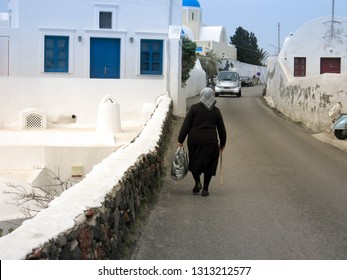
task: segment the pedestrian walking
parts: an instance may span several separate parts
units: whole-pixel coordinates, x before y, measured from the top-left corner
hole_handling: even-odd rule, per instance
[[[202,90],[200,94],[200,102],[192,105],[185,118],[179,133],[178,140],[178,146],[182,148],[186,137],[188,136],[187,145],[188,145],[189,165],[189,170],[193,175],[195,183],[193,190],[193,194],[198,194],[202,189],[202,196],[209,196],[209,186],[212,176],[215,176],[218,164],[218,160],[220,153],[224,150],[226,142],[226,131],[222,115],[219,109],[214,105],[216,104],[215,93],[213,89],[207,87]],[[203,186],[201,185],[200,176],[203,172],[204,176]]]
[[[230,65],[228,61],[227,60],[224,68],[225,71],[228,71],[230,67]]]

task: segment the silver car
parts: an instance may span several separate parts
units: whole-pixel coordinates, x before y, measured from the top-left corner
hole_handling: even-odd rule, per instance
[[[241,95],[241,82],[240,77],[238,73],[233,71],[220,71],[215,81],[215,92],[216,96],[223,95],[235,95],[238,97],[242,96]]]

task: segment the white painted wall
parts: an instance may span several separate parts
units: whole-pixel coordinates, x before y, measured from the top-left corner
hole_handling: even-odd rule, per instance
[[[71,0],[56,1],[52,0],[9,0],[8,7],[11,12],[11,18],[10,28],[0,28],[0,37],[8,36],[9,40],[9,49],[2,59],[8,61],[7,74],[11,77],[30,77],[34,78],[43,77],[43,81],[37,80],[14,83],[13,90],[10,82],[3,84],[5,93],[19,92],[19,96],[15,97],[14,112],[19,110],[18,102],[23,107],[42,107],[48,110],[51,118],[55,119],[60,117],[62,111],[67,111],[69,115],[73,111],[79,111],[79,122],[95,122],[95,112],[93,108],[105,94],[115,94],[115,99],[122,99],[122,104],[132,104],[121,108],[123,118],[138,119],[144,102],[153,102],[157,96],[168,92],[174,101],[174,113],[179,115],[182,110],[184,101],[179,94],[180,83],[181,55],[180,34],[172,36],[171,30],[179,30],[182,20],[182,0],[163,0],[133,1],[119,0],[115,1]],[[90,52],[90,41],[91,37],[117,38],[121,40],[121,50],[120,79],[130,79],[114,86],[114,81],[86,81],[80,78],[89,78]],[[60,35],[69,36],[69,73],[44,73],[44,39],[45,35]],[[163,75],[140,75],[140,39],[159,39],[164,41],[163,66]],[[113,15],[113,23],[112,30],[100,30],[98,26],[98,15],[100,11],[111,11]],[[59,103],[42,105],[47,98],[55,102],[62,100],[70,100],[69,104]],[[13,116],[6,111],[3,118],[4,123],[13,121]],[[76,104],[84,99],[85,110],[89,112],[87,116]],[[143,81],[143,86],[137,83],[133,86],[132,81],[137,79]],[[67,85],[64,79],[78,78]],[[59,81],[52,81],[52,87],[50,78],[63,78]],[[86,93],[90,102],[85,102]],[[1,51],[6,49],[1,43]],[[26,94],[19,90],[25,88]],[[71,93],[83,93],[79,96]],[[29,101],[28,90],[31,96]],[[56,92],[60,97],[56,97]]]
[[[340,102],[345,110],[347,109],[347,74],[330,74],[317,75],[301,78],[294,78],[281,61],[276,58],[268,59],[268,73],[269,78],[267,84],[266,95],[266,99],[270,105],[276,108],[289,118],[296,122],[300,122],[315,132],[330,131],[331,121],[328,114],[331,107]]]
[[[111,192],[117,192],[117,183],[123,178],[130,167],[137,163],[140,157],[146,154],[155,152],[162,133],[163,123],[169,114],[172,101],[170,98],[164,97],[159,100],[159,103],[152,117],[142,131],[135,141],[111,154],[96,165],[86,177],[72,188],[65,192],[58,198],[51,202],[49,208],[42,210],[37,216],[23,223],[23,225],[10,234],[0,239],[0,259],[23,259],[28,252],[39,244],[41,244],[74,226],[75,222],[79,219],[84,210],[96,207],[100,207],[106,196]],[[47,217],[53,217],[59,219],[50,222],[51,227],[47,227]],[[61,214],[59,215],[52,215],[53,212]],[[5,197],[0,196],[0,202]],[[36,227],[39,224],[45,228]]]
[[[339,17],[335,17],[333,28],[332,27],[331,17],[322,17],[313,20],[305,24],[300,28],[291,36],[286,39],[278,58],[275,57],[268,59],[268,75],[266,99],[269,103],[291,119],[297,122],[301,122],[306,126],[316,132],[326,131],[330,131],[331,121],[328,115],[329,109],[340,101],[345,111],[347,108],[347,53],[346,49],[347,41],[347,18]],[[320,75],[320,57],[341,57],[341,74],[327,74]],[[294,57],[306,57],[306,77],[294,77]]]
[[[197,60],[194,69],[191,70],[189,79],[186,83],[186,86],[181,88],[180,91],[181,91],[181,95],[185,97],[185,99],[184,100],[190,97],[200,94],[201,90],[206,87],[207,83],[206,73],[205,72],[202,68],[201,64],[199,60]],[[186,102],[184,105],[186,110]],[[184,110],[183,115],[186,114]]]
[[[98,113],[98,106],[102,99],[107,95],[111,95],[119,103],[121,120],[125,121],[141,122],[143,103],[154,103],[158,96],[165,94],[166,90],[166,83],[163,79],[153,80],[125,79],[116,80],[112,79],[101,80],[97,79],[69,78],[35,78],[13,77],[0,77],[0,102],[1,106],[0,117],[4,127],[10,126],[18,120],[18,113],[23,110],[29,108],[36,108],[47,112],[47,122],[54,123],[66,122],[73,114],[77,116],[77,123],[81,125],[86,124],[96,125]]]
[[[0,176],[9,172],[18,176],[25,171],[27,177],[23,182],[19,182],[24,184],[34,171],[35,167],[43,167],[54,170],[59,167],[62,178],[70,178],[72,165],[83,165],[84,174],[88,173],[92,167],[119,147],[128,143],[141,131],[143,123],[143,110],[146,104],[154,104],[158,97],[166,94],[166,85],[164,79],[154,80],[125,79],[115,80],[108,80],[73,78],[35,78],[13,77],[0,77]],[[99,105],[103,98],[109,95],[119,104],[120,113],[121,131],[115,134],[111,133],[98,133],[96,128],[98,119]],[[34,130],[18,129],[19,119],[19,112],[28,108],[34,108],[44,111],[47,115],[48,129]],[[72,114],[77,116],[76,121],[71,118]],[[145,112],[149,115],[154,111],[152,106],[152,112]]]
[[[306,57],[306,76],[311,76],[320,74],[320,58],[341,57],[341,73],[347,73],[347,52],[346,48],[347,42],[347,18],[336,16],[334,20],[335,22],[332,29],[331,16],[325,16],[313,20],[303,25],[291,36],[287,37],[280,52],[279,57],[282,61],[283,66],[293,75],[294,71],[294,57]]]
[[[4,36],[0,36],[0,77],[3,76],[8,76],[9,70],[8,56],[9,52],[9,38]]]
[[[83,177],[91,171],[93,166],[97,164],[112,153],[116,148],[116,142],[112,148],[112,146],[94,147],[74,147],[34,146],[34,142],[30,145],[24,146],[12,145],[14,146],[4,146],[0,145],[0,152],[1,156],[0,161],[0,178],[7,174],[20,174],[24,173],[28,176],[17,183],[24,186],[29,186],[29,179],[35,171],[35,169],[42,168],[46,168],[58,174],[58,170],[62,180],[66,180],[72,176],[72,166],[82,166],[83,170]],[[47,185],[49,178],[45,177],[43,178],[39,178],[40,183],[33,184],[34,186]],[[4,186],[0,184],[0,189],[3,190]]]
[[[5,12],[1,12],[1,9],[0,12],[0,28],[10,27],[9,26],[9,15],[7,11]]]
[[[253,65],[241,62],[234,60],[228,59],[229,63],[231,62],[234,66],[232,68],[240,74],[240,76],[248,76],[252,77],[255,75],[259,80],[261,84],[265,84],[267,80],[267,67]],[[225,60],[223,60],[223,64],[225,65]],[[260,76],[257,75],[258,71],[260,74]]]
[[[161,77],[145,76],[139,74],[140,48],[140,39],[161,39],[167,43],[169,29],[169,25],[181,25],[181,0],[169,0],[130,1],[122,0],[114,2],[87,0],[63,0],[59,1],[49,0],[11,0],[8,6],[12,9],[11,22],[12,34],[10,39],[11,45],[9,57],[10,66],[10,76],[36,77],[41,76],[49,77],[56,76],[88,78],[90,61],[89,52],[89,42],[91,37],[116,38],[121,39],[121,78],[142,79],[165,79],[166,72]],[[69,73],[44,73],[43,55],[45,35],[60,35],[69,36],[70,45],[69,52]],[[98,25],[98,11],[113,11],[113,30],[99,30]],[[0,28],[0,37],[5,29]],[[166,69],[167,60],[164,60],[164,69]],[[82,41],[78,41],[78,37],[82,37]],[[130,38],[135,39],[130,43]],[[164,54],[165,59],[168,54]]]

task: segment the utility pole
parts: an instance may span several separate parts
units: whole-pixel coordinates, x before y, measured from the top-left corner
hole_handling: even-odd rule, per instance
[[[334,22],[335,24],[334,14],[335,0],[332,0],[332,13],[331,28],[331,36],[333,39],[334,35]]]
[[[278,21],[278,56],[280,52],[280,24]]]

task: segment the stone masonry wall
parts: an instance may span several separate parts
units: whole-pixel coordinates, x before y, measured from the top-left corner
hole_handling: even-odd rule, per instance
[[[41,247],[33,249],[33,252],[27,256],[27,259],[74,260],[85,260],[120,259],[120,254],[119,249],[131,225],[137,217],[140,211],[143,201],[159,188],[161,181],[161,174],[163,170],[163,154],[167,137],[170,134],[172,105],[170,111],[164,121],[162,133],[155,152],[143,155],[138,159],[138,163],[134,166],[130,167],[120,182],[114,187],[116,191],[107,196],[105,202],[101,207],[88,209],[85,213],[85,222],[76,225],[71,231],[62,233],[58,238],[49,241]]]
[[[104,202],[98,207],[93,207],[82,211],[80,215],[75,218],[75,225],[67,231],[62,232],[57,236],[45,242],[41,246],[34,248],[26,255],[26,259],[63,260],[88,260],[121,259],[121,255],[120,248],[125,241],[129,228],[139,216],[140,210],[148,198],[157,191],[161,184],[161,177],[164,165],[164,159],[163,155],[166,143],[171,132],[172,110],[172,100],[165,118],[163,121],[161,134],[154,150],[147,154],[143,154],[139,156],[136,164],[129,167],[122,178],[106,196]]]

